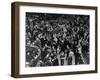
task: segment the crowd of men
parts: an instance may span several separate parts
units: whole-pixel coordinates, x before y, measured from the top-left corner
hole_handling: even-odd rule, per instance
[[[74,15],[60,14],[56,14],[38,13],[26,13],[26,66],[30,67],[47,66],[55,66],[72,65],[89,64],[89,16],[87,15]]]

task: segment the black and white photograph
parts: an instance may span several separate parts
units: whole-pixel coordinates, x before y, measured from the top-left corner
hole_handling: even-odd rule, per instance
[[[12,4],[12,57],[11,55],[12,61],[12,76],[17,77],[35,77],[46,76],[65,75],[79,74],[92,73],[97,73],[97,7],[93,6],[69,5],[49,4],[20,2],[16,2]]]
[[[25,26],[26,30],[25,36],[26,42],[26,59],[25,66],[28,67],[39,67],[56,66],[61,66],[78,65],[88,65],[90,62],[90,51],[89,47],[90,43],[90,17],[89,15],[85,15],[67,14],[61,14],[43,13],[34,13],[26,12],[25,18],[26,18]]]

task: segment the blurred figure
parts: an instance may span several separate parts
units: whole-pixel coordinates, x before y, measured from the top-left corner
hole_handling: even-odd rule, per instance
[[[60,57],[61,63],[60,61],[61,65],[64,65],[65,55],[63,51],[60,53]]]
[[[70,48],[68,59],[68,65],[75,65],[75,58],[74,53]]]

